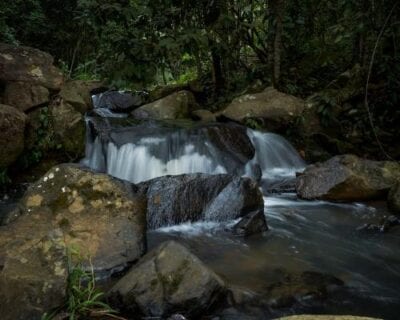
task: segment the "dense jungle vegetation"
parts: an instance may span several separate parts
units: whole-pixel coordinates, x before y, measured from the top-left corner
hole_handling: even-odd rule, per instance
[[[305,98],[313,95],[319,105],[317,111],[322,123],[333,130],[335,138],[365,145],[366,140],[378,153],[370,151],[378,158],[399,157],[399,151],[389,149],[399,136],[397,128],[400,118],[399,104],[400,96],[400,9],[396,0],[287,1],[283,0],[202,0],[198,1],[150,0],[16,0],[0,3],[0,41],[35,47],[50,53],[55,57],[58,65],[72,78],[85,79],[97,78],[106,79],[118,87],[140,89],[158,84],[195,82],[205,92],[204,103],[213,110],[220,108],[236,94],[255,83],[271,84],[284,92]]]

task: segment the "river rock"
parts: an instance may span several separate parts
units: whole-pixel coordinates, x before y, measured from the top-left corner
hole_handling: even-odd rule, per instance
[[[297,177],[296,186],[298,196],[304,199],[322,199],[334,201],[362,201],[374,199],[381,199],[386,197],[390,189],[400,178],[400,164],[395,162],[383,161],[373,161],[359,158],[353,155],[344,155],[334,157],[325,162],[308,166],[304,172]]]
[[[269,305],[274,308],[283,308],[291,306],[298,302],[310,304],[326,299],[329,293],[330,292],[344,285],[343,281],[331,275],[312,271],[306,271],[300,274],[292,274],[280,269],[276,271],[275,277],[277,281],[267,287],[267,293],[266,295],[269,301]]]
[[[224,117],[236,121],[243,122],[248,118],[261,118],[272,121],[277,124],[282,123],[286,123],[301,115],[304,109],[305,103],[302,99],[280,92],[270,86],[260,93],[243,95],[233,100],[231,104],[220,114]]]
[[[112,90],[102,93],[96,97],[96,108],[103,108],[108,109],[115,112],[123,112],[127,113],[140,106],[144,104],[146,100],[146,95],[141,92],[124,92]]]
[[[13,106],[22,111],[26,111],[34,107],[48,103],[50,99],[49,94],[49,90],[43,86],[26,82],[10,82],[6,84],[3,96],[4,103],[8,105]]]
[[[263,202],[263,198],[257,184],[251,179],[225,174],[216,175],[200,174],[186,174],[177,176],[165,176],[144,182],[138,185],[142,192],[147,195],[148,202],[147,209],[148,228],[155,229],[164,226],[174,225],[190,221],[192,222],[201,220],[224,221],[241,217],[252,211],[263,211],[264,206]]]
[[[136,119],[155,119],[159,120],[168,119],[177,119],[188,118],[191,111],[196,107],[196,103],[195,99],[193,95],[190,91],[179,91],[168,96],[145,105],[133,111],[132,114]]]
[[[191,113],[193,119],[198,121],[207,122],[216,122],[216,117],[212,112],[208,110],[200,109],[201,110],[196,110]]]
[[[68,155],[70,159],[77,159],[83,157],[85,152],[85,146],[86,126],[84,117],[81,112],[77,111],[72,105],[62,100],[55,100],[50,108],[52,122],[52,126],[51,128],[54,142],[57,146],[59,152]]]
[[[102,81],[91,81],[75,80],[73,81],[69,81],[64,84],[58,96],[61,98],[64,103],[71,105],[74,109],[83,114],[89,110],[93,109],[91,93],[99,88],[104,89]]]
[[[7,82],[26,82],[35,85],[42,86],[50,90],[59,90],[63,83],[63,76],[61,71],[53,65],[53,57],[46,53],[33,48],[22,46],[15,46],[3,43],[0,43],[0,81]]]
[[[139,313],[149,317],[158,317],[165,318],[174,313],[178,312],[191,319],[203,314],[226,296],[226,287],[223,280],[205,265],[184,246],[174,241],[169,241],[161,245],[143,257],[111,290],[110,294],[112,305],[135,315]]]
[[[149,98],[150,102],[153,102],[161,99],[177,92],[188,90],[188,85],[184,84],[183,85],[179,84],[167,84],[169,85],[165,85],[157,86],[149,92]]]
[[[68,262],[73,265],[83,258],[82,267],[90,270],[92,265],[97,276],[106,277],[121,270],[144,254],[146,249],[146,226],[145,217],[146,211],[145,200],[133,192],[131,185],[103,174],[96,174],[77,165],[61,165],[53,168],[43,177],[29,188],[21,201],[23,214],[9,225],[0,228],[0,308],[3,320],[28,319],[40,319],[43,313],[62,304],[65,297],[66,281],[68,274]],[[71,258],[67,257],[71,252]]]
[[[0,168],[6,167],[13,163],[18,157],[24,149],[24,134],[26,122],[27,118],[25,114],[13,107],[1,104],[0,105]]]
[[[252,212],[242,218],[239,222],[234,225],[233,230],[233,234],[240,236],[248,236],[264,232],[268,230],[268,228],[263,210]]]
[[[400,182],[398,183],[396,183],[391,189],[389,193],[387,202],[388,206],[388,207],[392,212],[396,214],[400,214]]]

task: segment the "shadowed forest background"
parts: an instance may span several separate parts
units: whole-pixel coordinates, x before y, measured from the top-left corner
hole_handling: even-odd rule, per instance
[[[356,0],[326,1],[283,1],[227,1],[223,0],[191,1],[111,1],[81,0],[75,1],[18,0],[0,3],[0,41],[35,47],[54,55],[57,64],[72,79],[105,79],[117,87],[139,90],[162,84],[189,84],[197,94],[196,98],[210,110],[215,111],[225,106],[237,94],[271,84],[283,92],[305,98],[319,105],[314,110],[325,129],[320,144],[332,146],[332,153],[351,152],[378,158],[398,158],[400,151],[392,148],[392,142],[398,141],[400,69],[399,52],[400,13],[395,1]],[[371,120],[365,102],[366,81],[371,66],[371,75],[368,87],[368,102]],[[263,126],[262,121],[249,121],[249,126]],[[288,135],[298,136],[297,132],[284,132]],[[384,147],[379,147],[375,134]]]

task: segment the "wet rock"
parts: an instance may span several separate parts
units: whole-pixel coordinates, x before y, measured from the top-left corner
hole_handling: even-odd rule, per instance
[[[389,210],[396,214],[400,214],[400,182],[396,184],[391,188],[391,189],[388,196],[387,202]]]
[[[293,316],[285,317],[277,319],[278,320],[381,320],[381,319],[365,317],[352,316],[348,315],[297,315]]]
[[[169,84],[171,85],[157,86],[152,90],[149,93],[149,98],[150,102],[152,102],[163,98],[180,91],[188,90],[188,85],[173,84]]]
[[[300,99],[293,96],[282,93],[271,87],[269,87],[260,93],[243,95],[233,100],[232,102],[220,115],[226,118],[237,121],[242,122],[249,118],[262,118],[273,122],[276,124],[281,125],[293,120],[297,117],[300,116],[303,111],[305,103]]]
[[[305,304],[311,304],[326,299],[330,291],[332,291],[344,285],[343,281],[333,276],[311,271],[307,271],[300,274],[292,274],[288,273],[284,270],[276,270],[276,276],[279,280],[267,287],[267,297],[269,301],[269,305],[274,308],[283,308],[292,306],[296,303]]]
[[[209,220],[214,221],[224,221],[237,218],[243,216],[252,211],[263,211],[263,198],[257,184],[248,178],[242,178],[235,176],[227,175],[187,174],[176,176],[165,176],[144,182],[138,185],[142,192],[147,195],[148,203],[148,212],[147,219],[149,228],[154,229],[164,226],[174,225],[189,221]]]
[[[78,252],[71,256],[69,263],[73,265],[83,258],[84,260],[83,268],[90,269],[92,265],[97,277],[106,277],[124,268],[145,253],[146,245],[146,224],[145,220],[146,208],[144,199],[133,192],[131,185],[103,174],[96,174],[77,165],[61,165],[53,168],[43,177],[29,188],[21,201],[23,214],[9,225],[0,228],[0,308],[3,320],[28,319],[41,319],[42,313],[62,304],[65,296],[68,263],[67,252]]]
[[[26,122],[27,118],[24,113],[13,107],[5,105],[0,104],[0,169],[8,166],[14,162],[22,152],[24,148],[24,134]]]
[[[243,165],[245,165],[248,161],[254,157],[255,153],[255,149],[247,134],[247,130],[246,127],[232,124],[215,124],[213,125],[208,125],[204,126],[203,130],[206,131],[208,137],[211,143],[219,150],[230,155],[230,159],[231,157]],[[230,163],[228,167],[232,166]]]
[[[132,112],[132,115],[137,119],[156,119],[160,120],[167,119],[177,119],[188,118],[191,111],[195,109],[196,105],[195,99],[192,93],[188,91],[179,91],[161,99],[155,101],[151,103],[140,107]]]
[[[201,110],[196,110],[191,113],[193,119],[196,120],[206,122],[214,122],[216,121],[216,117],[211,111],[207,110],[199,109]]]
[[[326,162],[311,165],[301,174],[297,177],[296,186],[298,196],[304,199],[322,199],[336,201],[362,201],[374,199],[381,199],[386,197],[390,189],[400,178],[400,164],[395,162],[383,161],[373,161],[359,158],[353,155],[335,156]]]
[[[130,92],[111,91],[107,91],[100,94],[95,100],[96,108],[105,108],[115,112],[123,112],[127,113],[140,106],[144,104],[147,98],[145,92],[136,92],[138,93]]]
[[[133,314],[140,314],[151,317],[166,317],[178,311],[186,317],[193,318],[202,315],[225,297],[226,288],[223,280],[211,270],[207,268],[204,264],[185,247],[174,241],[170,241],[163,244],[143,257],[110,291],[110,300],[113,306]]]
[[[95,91],[99,88],[103,88],[103,83],[100,81],[91,81],[76,80],[72,81],[69,81],[64,84],[59,94],[58,95],[62,102],[67,104],[73,107],[77,111],[83,114],[89,110],[93,109],[92,101],[91,92]],[[58,100],[58,104],[62,103]]]
[[[29,47],[8,45],[4,43],[0,43],[0,81],[7,82],[26,82],[35,85],[42,86],[50,90],[59,90],[63,83],[64,79],[61,71],[53,65],[53,57],[45,52]]]
[[[381,220],[378,224],[373,224],[369,223],[357,228],[357,231],[364,233],[373,233],[371,234],[380,233],[384,233],[388,232],[393,228],[397,226],[400,226],[400,219],[398,216],[390,215],[391,216],[386,216],[383,218]]]
[[[5,89],[3,96],[3,100],[5,104],[15,107],[21,111],[26,111],[34,107],[42,105],[48,103],[50,99],[50,94],[48,89],[40,85],[33,84],[26,82],[10,82],[6,84]]]
[[[240,236],[248,236],[256,234],[262,233],[268,230],[268,228],[263,210],[260,211],[252,212],[243,217],[238,223],[234,225],[233,230],[233,234]]]
[[[61,100],[59,104],[53,104],[50,109],[52,124],[51,130],[53,130],[52,135],[54,140],[54,144],[57,145],[58,152],[68,155],[70,159],[77,159],[83,157],[85,152],[85,146],[86,126],[84,116],[71,105]]]

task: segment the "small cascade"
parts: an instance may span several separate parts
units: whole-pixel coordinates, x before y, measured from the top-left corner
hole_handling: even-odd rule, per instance
[[[87,139],[86,156],[83,162],[88,166],[98,171],[105,172],[115,177],[137,183],[162,176],[195,173],[217,174],[226,173],[249,176],[255,179],[271,182],[295,177],[295,172],[303,169],[305,164],[296,151],[284,138],[278,135],[250,130],[235,124],[226,124],[218,123],[206,125],[179,125],[161,122],[121,123],[122,119],[87,117]]]

